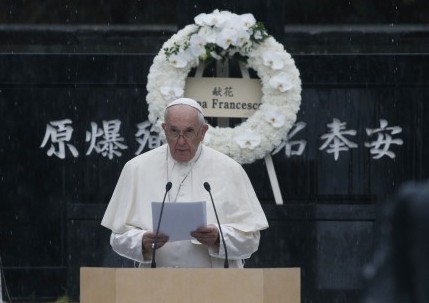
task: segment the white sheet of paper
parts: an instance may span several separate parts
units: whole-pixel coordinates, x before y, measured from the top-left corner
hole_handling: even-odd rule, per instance
[[[169,236],[169,241],[190,240],[194,238],[190,236],[190,232],[207,225],[206,214],[206,201],[201,201],[199,202],[184,202],[164,203],[164,205],[159,232]],[[152,202],[152,211],[153,233],[157,230],[160,212],[161,212],[162,202]]]

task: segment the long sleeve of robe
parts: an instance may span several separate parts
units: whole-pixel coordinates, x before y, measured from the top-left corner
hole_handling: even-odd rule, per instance
[[[260,236],[260,231],[268,227],[268,223],[248,177],[242,167],[232,159],[206,146],[201,146],[199,152],[188,164],[181,164],[174,161],[170,156],[166,145],[158,148],[136,157],[126,164],[119,179],[102,221],[102,225],[112,230],[111,243],[112,247],[118,254],[142,263],[149,262],[142,255],[142,238],[145,231],[152,231],[152,223],[151,202],[162,200],[165,189],[165,185],[169,180],[173,185],[167,197],[166,203],[198,201],[207,201],[207,223],[217,225],[209,194],[202,185],[207,181],[211,186],[211,190],[218,214],[226,244],[231,267],[242,267],[242,260],[250,257],[258,248]],[[219,250],[212,249],[193,241],[168,242],[161,248],[157,250],[156,260],[159,267],[223,267],[224,248],[221,240]]]

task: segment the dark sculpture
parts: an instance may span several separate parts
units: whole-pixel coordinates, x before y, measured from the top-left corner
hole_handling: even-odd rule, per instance
[[[379,226],[378,245],[372,263],[368,265],[364,271],[368,284],[363,303],[429,303],[429,182],[423,183],[408,183],[402,186],[392,200],[387,201],[383,208],[383,215],[384,219]]]

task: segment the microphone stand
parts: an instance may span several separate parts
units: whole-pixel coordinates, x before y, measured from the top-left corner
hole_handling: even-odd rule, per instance
[[[224,249],[225,255],[224,268],[229,268],[229,264],[228,257],[227,249],[221,226],[218,216],[217,212],[212,195],[210,186],[208,182],[204,182],[204,187],[209,193],[213,207],[218,225],[219,226],[219,230],[221,237]]]
[[[156,268],[156,263],[155,259],[156,251],[156,245],[158,242],[158,238],[159,230],[163,212],[166,196],[168,192],[171,188],[172,187],[172,183],[171,182],[167,182],[164,197],[162,202],[161,209],[157,226],[157,228],[154,242],[152,242],[152,257],[151,268]]]

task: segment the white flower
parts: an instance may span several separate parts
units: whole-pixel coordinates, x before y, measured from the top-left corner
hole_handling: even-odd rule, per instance
[[[194,18],[195,24],[202,26],[209,26],[209,27],[214,25],[216,21],[216,16],[213,14],[207,14],[203,13],[198,15]]]
[[[249,28],[255,25],[256,24],[256,20],[252,14],[248,13],[249,14],[244,14],[239,16],[241,23],[244,29],[245,28]]]
[[[195,24],[200,25],[198,26],[203,26],[208,25],[207,22],[207,18],[208,20],[207,14],[203,13],[200,14],[194,17],[194,20]]]
[[[242,47],[243,46],[248,42],[250,37],[250,33],[248,31],[242,30],[237,30],[235,34],[235,40],[234,45],[238,47]]]
[[[282,113],[278,111],[271,111],[273,110],[265,112],[264,116],[265,120],[273,126],[273,127],[278,128],[282,127],[285,123],[285,115]]]
[[[210,145],[212,136],[210,134],[206,133],[203,140],[203,143],[207,145]]]
[[[175,68],[183,68],[187,66],[188,64],[192,59],[188,51],[181,51],[176,54],[171,55],[168,60]]]
[[[262,32],[259,30],[255,31],[253,34],[255,39],[257,40],[261,40],[263,37]]]
[[[271,51],[267,51],[262,54],[263,64],[275,70],[278,70],[283,68],[284,66],[284,61],[280,52]]]
[[[157,132],[158,133],[163,134],[162,127],[162,122],[161,120],[157,120],[157,121],[152,127],[151,131]]]
[[[184,92],[183,86],[178,85],[180,84],[168,82],[166,83],[160,87],[160,91],[162,95],[163,95],[165,100],[170,101],[172,101],[183,96]]]
[[[215,43],[216,41],[217,35],[217,31],[214,30],[210,27],[201,27],[198,32],[199,35],[205,38],[207,44],[208,43]]]
[[[213,26],[221,29],[224,28],[228,27],[229,23],[227,23],[237,15],[235,15],[228,11],[225,11],[219,12],[219,10],[215,10],[212,14],[213,14]]]
[[[269,82],[270,86],[280,91],[280,92],[284,92],[292,88],[292,83],[287,73],[285,72],[281,72],[270,79]]]
[[[225,21],[223,22],[221,27],[218,27],[223,29],[228,28],[236,30],[241,29],[246,29],[242,24],[241,20],[239,16],[240,15],[231,14],[233,15],[227,16],[229,17],[225,16]]]
[[[197,34],[195,34],[191,36],[190,40],[190,44],[189,48],[191,53],[196,57],[199,57],[205,53],[205,46],[207,42],[203,35]]]
[[[223,29],[219,34],[216,40],[216,44],[223,48],[223,49],[227,49],[231,45],[235,45],[237,31],[232,29],[226,28],[227,29]]]
[[[197,25],[203,26],[207,26],[212,27],[210,26],[218,27],[222,27],[224,23],[228,20],[228,15],[223,12],[219,12],[219,10],[214,10],[212,14],[207,14],[203,13],[195,17],[194,20]]]
[[[214,10],[211,14],[200,14],[194,18],[196,24],[190,25],[184,28],[184,31],[173,36],[175,39],[174,43],[166,43],[164,48],[166,56],[176,68],[185,68],[193,61],[188,58],[184,58],[187,50],[194,58],[194,60],[200,59],[205,60],[210,57],[210,54],[213,50],[213,44],[223,49],[223,53],[216,50],[217,55],[221,57],[222,60],[230,58],[236,53],[240,53],[245,58],[253,43],[259,44],[263,42],[267,36],[264,30],[257,30],[254,35],[254,28],[256,25],[256,21],[252,14],[237,15],[227,11]],[[214,59],[219,60],[215,54]],[[209,43],[209,49],[206,48]],[[180,52],[185,51],[185,53]]]
[[[235,137],[235,140],[242,149],[249,149],[253,150],[254,149],[261,143],[261,136],[250,131],[247,131]]]

